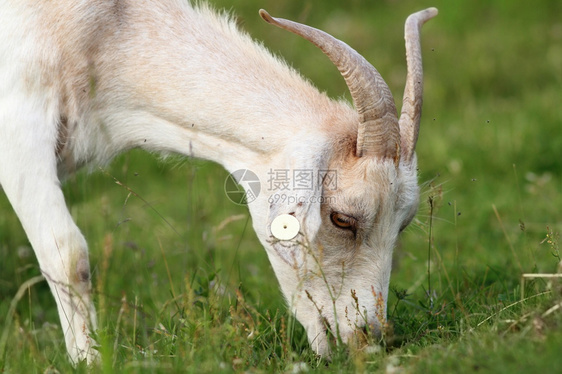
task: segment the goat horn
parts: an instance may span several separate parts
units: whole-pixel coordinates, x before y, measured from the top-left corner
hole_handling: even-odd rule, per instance
[[[288,20],[271,17],[263,8],[259,13],[262,18],[267,22],[294,33],[311,42],[321,49],[338,69],[344,78],[349,89],[355,106],[360,116],[356,153],[357,157],[368,156],[373,156],[385,159],[392,159],[397,166],[400,159],[400,133],[397,116],[397,112],[392,95],[389,88],[377,70],[364,58],[360,54],[343,42],[320,30]]]
[[[423,74],[420,39],[420,32],[421,28],[424,23],[438,14],[437,8],[430,8],[410,15],[407,19],[405,25],[405,34],[407,69],[407,79],[404,94],[401,115],[399,120],[402,155],[402,159],[406,162],[410,162],[413,155],[418,138],[422,106],[423,84]]]

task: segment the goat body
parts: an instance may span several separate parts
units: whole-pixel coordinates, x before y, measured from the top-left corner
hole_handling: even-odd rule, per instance
[[[332,171],[337,174],[338,186],[291,191],[291,201],[271,202],[272,192],[264,184],[259,195],[249,206],[256,233],[266,250],[287,301],[307,331],[311,343],[319,354],[329,354],[326,328],[347,343],[358,329],[380,330],[385,319],[392,250],[400,230],[406,226],[416,213],[418,197],[415,150],[421,103],[421,58],[419,54],[419,27],[437,12],[433,8],[410,17],[409,73],[402,116],[398,125],[394,104],[384,81],[371,84],[380,77],[370,65],[363,68],[368,79],[346,76],[347,57],[362,58],[344,44],[315,29],[260,13],[265,20],[301,35],[319,46],[341,70],[350,88],[357,111],[345,102],[331,100],[251,38],[238,30],[228,16],[215,13],[204,5],[194,7],[178,0],[130,0],[66,1],[7,0],[0,3],[0,183],[22,224],[56,300],[69,354],[73,361],[96,359],[90,332],[96,328],[86,241],[68,213],[59,181],[84,165],[105,164],[119,153],[132,148],[204,158],[222,164],[229,172],[249,168],[264,182],[270,169]],[[271,234],[271,221],[283,214],[293,215],[298,221],[299,234],[292,240],[278,240]]]

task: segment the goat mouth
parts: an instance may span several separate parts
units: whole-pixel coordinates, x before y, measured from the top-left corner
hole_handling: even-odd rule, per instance
[[[362,347],[368,345],[369,341],[369,338],[374,335],[373,334],[372,329],[371,329],[367,326],[363,326],[363,327],[356,329],[354,335],[357,342],[358,346]]]
[[[352,331],[342,331],[342,326],[337,325],[334,327],[325,317],[319,316],[319,325],[321,328],[316,339],[320,339],[324,338],[328,349],[330,351],[334,348],[343,344],[354,349],[362,349],[374,343],[380,343],[380,341],[383,336],[380,329],[371,324],[356,326]]]

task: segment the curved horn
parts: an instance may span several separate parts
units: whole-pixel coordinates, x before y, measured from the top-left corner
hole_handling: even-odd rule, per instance
[[[349,89],[355,106],[360,116],[360,122],[358,132],[356,155],[360,157],[365,156],[374,156],[386,159],[391,159],[398,165],[400,157],[400,133],[396,109],[392,95],[387,85],[377,70],[356,51],[343,42],[320,30],[288,20],[271,17],[263,8],[259,13],[262,18],[267,22],[294,33],[311,42],[321,49],[338,69],[344,78]]]
[[[407,80],[403,99],[403,103],[399,122],[402,152],[402,158],[404,162],[410,162],[413,156],[418,137],[421,116],[423,87],[423,74],[420,39],[420,32],[421,28],[424,23],[438,14],[437,8],[430,8],[410,15],[407,19],[405,25],[405,34],[407,69]]]

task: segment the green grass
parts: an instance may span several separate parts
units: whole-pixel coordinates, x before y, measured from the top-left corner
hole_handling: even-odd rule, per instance
[[[265,252],[255,237],[247,210],[229,202],[222,189],[227,173],[218,166],[202,161],[160,162],[138,150],[122,156],[103,172],[81,173],[66,182],[65,192],[72,214],[88,240],[100,326],[98,337],[104,358],[100,368],[78,367],[78,372],[160,373],[177,372],[296,372],[300,370],[344,372],[382,372],[396,370],[406,373],[435,372],[553,372],[562,366],[562,310],[550,309],[562,301],[561,282],[538,279],[525,283],[525,300],[520,300],[520,277],[523,272],[556,272],[560,261],[558,233],[562,232],[562,111],[559,106],[562,94],[562,3],[557,0],[526,3],[508,1],[394,1],[382,2],[318,0],[273,2],[266,5],[256,0],[216,1],[217,5],[235,9],[242,27],[282,56],[333,97],[348,95],[343,80],[323,55],[306,42],[262,22],[256,12],[262,6],[273,14],[320,27],[354,46],[381,71],[400,104],[405,76],[402,23],[408,14],[425,6],[437,6],[441,14],[423,28],[425,98],[420,139],[417,149],[423,194],[417,219],[402,235],[392,276],[388,312],[391,323],[382,350],[339,352],[330,364],[316,358],[309,348],[303,328],[287,312]],[[26,238],[6,198],[0,195],[0,334],[7,333],[7,349],[0,361],[1,373],[71,372],[67,359],[54,301],[44,281],[25,291],[12,315],[7,312],[22,283],[40,274]],[[114,177],[130,189],[115,184]]]

